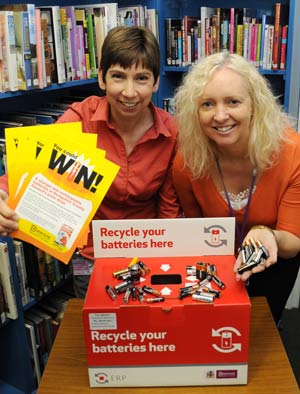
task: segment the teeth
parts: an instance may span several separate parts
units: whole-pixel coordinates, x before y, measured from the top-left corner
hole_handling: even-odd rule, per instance
[[[122,104],[127,107],[130,108],[132,108],[136,106],[136,103],[129,103],[123,102]]]
[[[222,132],[226,132],[230,130],[233,126],[225,126],[227,127],[216,128],[217,131]]]

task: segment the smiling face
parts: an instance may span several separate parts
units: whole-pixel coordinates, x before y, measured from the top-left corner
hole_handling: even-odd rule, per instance
[[[211,79],[207,84],[199,101],[199,107],[198,111],[200,124],[202,130],[210,139],[214,141],[219,151],[235,150],[243,153],[247,152],[248,143],[252,113],[251,99],[248,92],[245,80],[237,73],[229,69],[224,66],[215,72]]]
[[[99,72],[99,84],[101,89],[106,90],[106,96],[111,107],[111,113],[112,119],[116,122],[120,120],[124,121],[124,117],[128,119],[134,119],[134,117],[140,117],[147,109],[152,97],[152,94],[157,91],[159,80],[155,82],[153,72],[145,68],[140,64],[138,65],[133,65],[129,68],[124,69],[119,65],[112,65],[108,70],[105,77],[105,82],[103,81],[101,69]]]

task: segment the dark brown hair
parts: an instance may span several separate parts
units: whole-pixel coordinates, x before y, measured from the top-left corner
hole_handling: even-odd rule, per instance
[[[145,68],[153,72],[155,84],[159,76],[160,62],[160,52],[157,40],[153,33],[147,28],[139,26],[132,26],[128,27],[122,26],[118,26],[109,31],[104,41],[102,48],[100,66],[104,83],[105,81],[106,73],[111,66],[117,64],[124,68],[128,68],[134,65],[140,64]]]

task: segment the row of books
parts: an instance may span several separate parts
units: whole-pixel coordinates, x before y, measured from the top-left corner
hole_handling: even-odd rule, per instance
[[[60,262],[56,259],[30,244],[16,239],[12,240],[10,245],[9,240],[0,239],[0,325],[2,325],[9,319],[18,319],[18,312],[15,286],[13,281],[12,266],[12,260],[15,261],[16,267],[18,286],[23,307],[27,307],[30,303],[34,303],[40,299],[66,280],[71,274],[71,267]]]
[[[200,7],[200,16],[185,16],[181,18],[169,18],[165,19],[166,42],[166,64],[170,66],[188,66],[198,62],[201,58],[220,51],[227,51],[241,55],[254,64],[257,68],[277,70],[284,70],[286,66],[287,38],[288,32],[287,17],[287,9],[280,3],[275,3],[274,16],[259,12],[255,9],[245,8],[222,8]]]
[[[97,74],[103,41],[109,30],[118,25],[130,25],[134,24],[148,26],[157,36],[158,32],[157,13],[155,9],[149,9],[145,6],[119,7],[117,3],[102,3],[90,5],[62,6],[41,6],[37,7],[33,4],[10,4],[0,6],[0,45],[2,49],[0,53],[0,92],[23,90],[28,90],[36,88],[44,88],[54,83],[63,83],[74,80],[96,78]]]
[[[33,374],[36,388],[38,387],[40,380],[48,359],[55,338],[66,307],[69,299],[74,296],[68,289],[63,289],[55,292],[45,299],[41,301],[35,306],[24,312],[24,319],[27,338]]]

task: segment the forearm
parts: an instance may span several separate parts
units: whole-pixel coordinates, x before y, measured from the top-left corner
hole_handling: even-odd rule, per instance
[[[300,238],[296,236],[289,232],[281,230],[273,230],[276,239],[278,250],[278,256],[282,258],[291,258],[297,255],[300,250]]]

